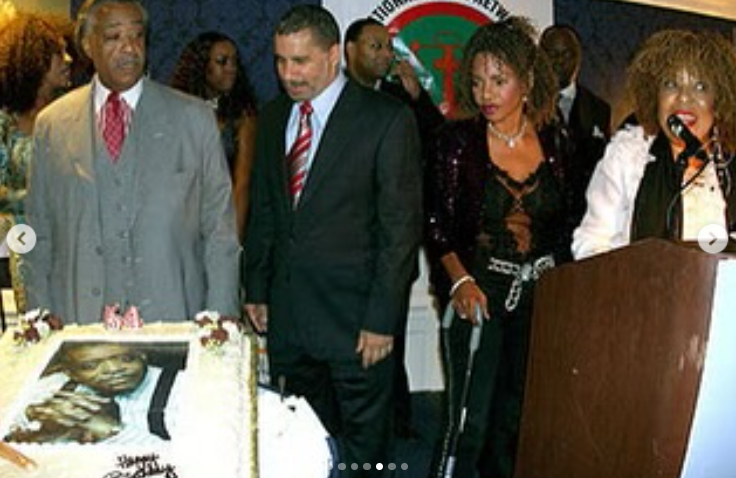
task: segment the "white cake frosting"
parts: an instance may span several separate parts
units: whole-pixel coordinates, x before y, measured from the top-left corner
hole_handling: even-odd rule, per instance
[[[176,433],[172,433],[171,440],[153,444],[119,444],[102,442],[91,444],[65,443],[9,443],[12,447],[33,460],[37,465],[36,470],[26,471],[9,462],[0,459],[0,477],[47,478],[103,478],[132,476],[174,478],[256,478],[256,417],[255,383],[250,339],[244,335],[232,334],[226,343],[218,347],[205,347],[201,345],[199,328],[192,322],[173,324],[146,324],[143,328],[132,330],[106,330],[102,325],[82,326],[68,326],[37,343],[19,346],[14,343],[12,330],[5,333],[0,341],[0,439],[5,438],[29,402],[29,397],[41,374],[64,341],[152,343],[188,343],[188,350],[185,371],[177,376],[176,385],[180,390],[176,413]]]

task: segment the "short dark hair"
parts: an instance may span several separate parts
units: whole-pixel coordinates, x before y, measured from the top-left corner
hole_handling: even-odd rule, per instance
[[[57,354],[58,367],[65,369],[73,369],[78,365],[72,354],[77,351],[91,348],[95,348],[103,346],[116,346],[127,349],[132,354],[134,354],[147,362],[147,355],[135,343],[95,341],[64,341],[61,345]],[[57,371],[53,367],[52,370]]]
[[[582,62],[582,57],[583,53],[582,48],[582,41],[576,29],[568,24],[557,24],[547,27],[541,34],[539,43],[542,48],[548,51],[546,44],[555,36],[565,39],[565,44],[571,51],[574,56],[575,65],[579,68]]]
[[[124,4],[134,4],[139,8],[142,14],[145,32],[147,37],[149,22],[149,18],[147,10],[143,5],[140,0],[86,0],[81,6],[77,14],[77,19],[75,33],[75,40],[78,50],[84,53],[84,49],[82,43],[83,39],[89,34],[92,22],[95,18],[96,13],[100,6],[113,3]]]
[[[346,58],[347,56],[347,44],[357,42],[364,29],[369,26],[377,26],[386,27],[380,22],[372,17],[367,17],[356,20],[349,25],[345,33],[344,42],[344,47]]]
[[[380,22],[372,17],[367,17],[356,20],[350,24],[346,31],[345,36],[345,42],[352,42],[357,41],[361,34],[363,29],[368,26],[379,26],[386,27]]]
[[[289,35],[309,29],[319,45],[326,49],[340,43],[340,34],[339,27],[333,15],[323,7],[316,5],[306,4],[308,5],[297,5],[288,10],[281,18],[275,29],[275,35]]]

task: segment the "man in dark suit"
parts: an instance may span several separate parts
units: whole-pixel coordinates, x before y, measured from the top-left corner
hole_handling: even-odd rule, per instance
[[[422,86],[412,65],[405,59],[396,59],[391,37],[387,28],[377,20],[371,17],[356,20],[346,29],[344,53],[349,77],[363,85],[386,93],[402,101],[414,111],[423,145],[430,141],[433,133],[446,120],[427,92]]]
[[[554,70],[558,78],[560,92],[558,100],[558,123],[562,135],[560,149],[571,163],[568,169],[574,176],[565,182],[570,185],[568,191],[573,197],[571,201],[570,222],[573,228],[579,224],[586,209],[585,193],[596,164],[601,158],[610,136],[611,109],[609,104],[578,82],[578,78],[582,61],[582,47],[578,34],[572,27],[565,25],[554,25],[547,28],[541,36],[540,45],[550,58]]]
[[[329,431],[338,438],[339,461],[348,464],[345,476],[381,475],[374,465],[387,462],[390,437],[392,386],[394,365],[393,340],[404,308],[421,235],[421,171],[417,128],[412,112],[398,101],[347,80],[340,70],[339,28],[333,16],[321,6],[299,5],[289,10],[277,25],[274,38],[275,62],[284,93],[263,109],[257,136],[252,211],[246,242],[246,311],[257,330],[267,332],[272,381],[283,379],[287,392],[305,396]],[[371,464],[372,472],[363,470],[363,464]]]

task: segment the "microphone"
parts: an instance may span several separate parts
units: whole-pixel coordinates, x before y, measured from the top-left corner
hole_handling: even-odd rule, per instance
[[[666,228],[668,235],[672,235],[672,214],[675,206],[681,198],[681,193],[687,189],[704,170],[706,165],[710,159],[701,142],[675,113],[668,117],[666,121],[669,129],[674,135],[685,143],[685,147],[676,159],[676,164],[679,169],[679,174],[683,174],[688,164],[688,157],[694,156],[704,162],[696,173],[687,180],[672,197],[668,205],[665,218]]]
[[[707,155],[702,149],[702,143],[690,130],[676,114],[672,114],[667,119],[667,124],[671,132],[685,143],[685,148],[678,156],[677,160],[678,164],[685,165],[688,158],[693,155],[702,160],[707,160]]]

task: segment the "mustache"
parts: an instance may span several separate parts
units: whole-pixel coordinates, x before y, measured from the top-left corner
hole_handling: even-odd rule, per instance
[[[284,87],[289,88],[297,88],[301,87],[306,86],[307,83],[302,81],[284,81],[283,83]]]
[[[138,56],[128,56],[120,59],[115,63],[117,67],[119,67],[142,66],[144,62],[142,57]]]

